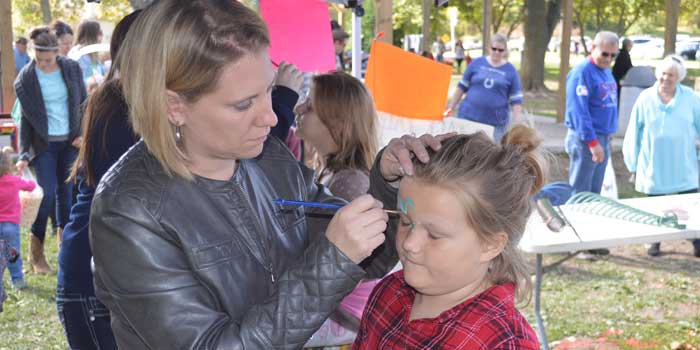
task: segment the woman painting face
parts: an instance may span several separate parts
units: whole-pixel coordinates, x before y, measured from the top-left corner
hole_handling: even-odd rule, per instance
[[[396,241],[397,252],[404,268],[405,281],[418,292],[424,295],[447,297],[460,295],[478,287],[483,283],[490,261],[500,253],[502,248],[483,243],[473,228],[467,222],[463,205],[452,190],[423,182],[418,179],[410,177],[402,180],[399,191],[398,206],[402,213],[400,219]]]
[[[182,138],[186,152],[193,162],[204,160],[233,160],[254,158],[262,152],[263,145],[271,129],[277,122],[277,118],[272,109],[271,102],[271,92],[274,85],[275,75],[271,65],[267,49],[254,53],[250,53],[225,67],[214,91],[203,95],[195,103],[186,103],[179,109],[170,105],[171,121],[181,126]],[[173,93],[169,91],[169,101],[173,98]]]

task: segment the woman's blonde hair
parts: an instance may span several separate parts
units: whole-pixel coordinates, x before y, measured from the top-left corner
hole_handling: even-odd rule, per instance
[[[368,174],[378,150],[377,127],[377,115],[371,95],[362,82],[347,73],[338,71],[314,76],[312,82],[312,107],[320,119],[330,132],[332,138],[338,147],[338,151],[326,158],[323,165],[328,171],[335,172],[345,169],[354,169],[363,171]]]
[[[7,174],[11,174],[13,172],[12,155],[12,149],[8,147],[2,147],[0,150],[0,177]]]
[[[429,184],[436,185],[446,188],[456,194],[463,205],[468,223],[475,230],[481,242],[494,242],[497,234],[504,232],[508,235],[508,241],[501,254],[492,260],[486,277],[495,285],[510,282],[515,284],[517,300],[528,301],[531,290],[530,269],[518,246],[531,212],[531,197],[539,191],[545,181],[545,164],[537,149],[542,141],[534,130],[522,125],[517,125],[504,135],[500,145],[494,144],[492,140],[482,132],[474,134],[454,136],[444,141],[439,151],[429,151],[431,161],[426,164],[415,160],[415,177]]]
[[[148,148],[169,174],[173,173],[191,180],[192,175],[187,166],[189,160],[184,150],[179,147],[175,135],[175,127],[168,121],[166,89],[177,93],[188,103],[194,103],[203,95],[213,91],[216,87],[225,66],[238,61],[244,56],[268,48],[270,42],[267,28],[261,18],[253,11],[237,1],[209,0],[160,0],[143,11],[128,33],[120,53],[122,61],[120,76],[126,100],[129,106],[134,131],[142,137]]]

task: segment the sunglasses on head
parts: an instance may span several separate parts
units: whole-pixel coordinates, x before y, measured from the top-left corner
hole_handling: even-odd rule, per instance
[[[492,52],[493,51],[500,52],[504,52],[505,50],[506,49],[502,48],[491,47]]]
[[[617,53],[613,53],[601,51],[601,54],[602,56],[608,58],[606,57],[615,58],[617,55]]]

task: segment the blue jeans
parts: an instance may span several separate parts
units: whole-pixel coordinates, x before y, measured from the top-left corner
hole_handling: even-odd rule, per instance
[[[587,192],[600,193],[604,178],[606,166],[608,162],[610,154],[609,142],[610,136],[603,134],[597,134],[598,141],[603,149],[605,156],[603,162],[597,163],[592,161],[592,155],[587,144],[583,141],[580,138],[573,130],[569,129],[566,136],[565,143],[565,147],[570,159],[569,178],[569,182],[573,189],[572,196],[579,192]]]
[[[42,187],[44,194],[37,216],[31,228],[32,233],[43,242],[45,236],[47,223],[50,211],[52,210],[52,203],[55,203],[56,218],[58,223],[58,227],[63,228],[67,224],[72,203],[73,184],[66,182],[70,173],[70,170],[77,156],[77,149],[72,146],[69,141],[62,141],[58,142],[49,142],[48,148],[43,152],[36,156],[32,161],[32,165],[35,169],[37,178],[38,185]]]
[[[21,251],[20,246],[20,228],[17,224],[9,222],[0,222],[0,240],[5,240],[10,247],[15,248],[18,252]],[[13,283],[24,278],[22,270],[23,265],[21,256],[13,263],[8,263],[8,268]],[[0,275],[0,285],[2,282],[2,275]]]
[[[493,135],[493,139],[496,144],[500,144],[500,142],[505,133],[507,132],[508,128],[508,124],[503,124],[505,125],[496,125],[494,126]]]
[[[110,326],[110,317],[108,309],[93,295],[68,292],[63,289],[57,289],[56,300],[58,315],[64,329],[70,348],[74,350],[87,350],[92,349],[107,350],[117,349],[116,342]]]

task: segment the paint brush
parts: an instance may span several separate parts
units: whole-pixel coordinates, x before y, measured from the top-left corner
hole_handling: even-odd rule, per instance
[[[341,205],[325,203],[308,201],[302,201],[282,199],[274,199],[273,203],[283,206],[299,206],[316,208],[327,209],[340,209],[345,205]],[[400,211],[396,210],[382,209],[388,214],[400,215]]]

